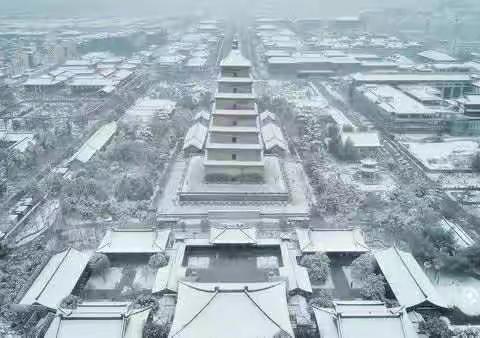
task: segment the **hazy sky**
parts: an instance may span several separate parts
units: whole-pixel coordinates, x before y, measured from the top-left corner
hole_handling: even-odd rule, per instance
[[[23,12],[23,13],[56,16],[60,14],[73,16],[78,15],[111,15],[126,14],[133,15],[152,14],[157,15],[163,13],[167,14],[193,11],[204,3],[213,8],[222,8],[222,13],[230,8],[249,8],[263,4],[268,3],[290,15],[294,13],[303,16],[308,14],[317,16],[348,15],[356,14],[359,10],[379,6],[402,6],[418,4],[419,0],[172,0],[53,0],[0,0],[0,14],[7,14]],[[421,4],[434,0],[420,0]]]

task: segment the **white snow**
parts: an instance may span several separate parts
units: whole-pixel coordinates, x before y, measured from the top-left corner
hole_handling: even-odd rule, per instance
[[[208,268],[210,264],[210,258],[208,257],[201,257],[192,256],[188,257],[188,262],[187,266],[190,268],[195,269],[208,269]]]
[[[135,277],[133,283],[133,288],[139,290],[151,290],[153,286],[155,279],[155,274],[149,266],[143,265],[141,266],[136,267],[135,272]]]
[[[456,306],[463,312],[468,315],[480,315],[480,280],[474,278],[469,276],[461,276],[442,273],[440,276],[438,284],[434,284],[439,293],[451,304]]]
[[[92,277],[89,279],[85,288],[87,289],[102,290],[114,290],[120,281],[122,277],[123,267],[111,267],[106,271],[104,275],[96,276]]]
[[[409,142],[404,142],[410,152],[416,157],[428,168],[433,170],[452,169],[470,169],[471,157],[479,150],[479,146],[478,142],[467,140],[446,140],[445,142],[435,143]]]
[[[275,256],[261,256],[257,257],[257,268],[260,269],[277,269],[279,266],[278,258]]]

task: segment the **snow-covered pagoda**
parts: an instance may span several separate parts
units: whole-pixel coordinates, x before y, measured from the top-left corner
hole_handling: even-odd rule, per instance
[[[253,79],[251,75],[252,63],[243,56],[238,48],[238,43],[234,41],[232,49],[226,58],[220,64],[221,70],[218,82],[218,87],[209,127],[209,131],[205,149],[205,158],[204,162],[206,178],[207,181],[235,181],[257,183],[263,181],[264,167],[263,145],[261,140],[258,113],[253,90]]]
[[[282,164],[277,156],[268,156],[264,154],[265,147],[262,138],[262,129],[254,92],[254,80],[251,74],[252,63],[242,55],[238,47],[238,42],[234,41],[232,49],[225,59],[221,61],[214,102],[208,123],[208,131],[204,142],[205,135],[199,133],[192,127],[186,139],[184,148],[192,143],[189,138],[190,134],[195,132],[199,141],[194,144],[195,148],[203,147],[198,155],[186,152],[187,156],[187,162],[181,188],[179,192],[180,201],[218,201],[223,203],[228,201],[271,202],[288,202],[289,192],[282,170]]]

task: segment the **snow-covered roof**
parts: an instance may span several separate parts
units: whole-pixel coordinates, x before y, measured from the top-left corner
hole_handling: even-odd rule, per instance
[[[272,121],[276,121],[277,119],[276,115],[268,110],[261,113],[260,116],[261,121],[263,121],[267,119],[270,119]]]
[[[183,148],[184,150],[190,147],[193,147],[199,150],[202,150],[205,143],[208,132],[208,128],[204,125],[198,122],[191,127],[190,128],[187,133],[185,138]]]
[[[69,161],[77,160],[83,163],[88,162],[93,156],[96,152],[103,148],[115,133],[117,129],[117,122],[110,122],[99,129],[88,139],[72,157]]]
[[[70,248],[62,252],[52,256],[42,270],[21,300],[20,304],[28,305],[35,304],[40,304],[51,309],[56,309],[62,299],[71,293],[84,270],[89,260],[89,255]]]
[[[268,58],[273,57],[289,57],[290,55],[290,53],[286,51],[280,50],[267,50],[264,55]]]
[[[170,230],[155,230],[151,228],[146,228],[142,229],[136,228],[130,229],[111,229],[107,231],[101,243],[97,249],[97,252],[104,253],[156,253],[165,251],[170,237]]]
[[[216,99],[244,99],[251,100],[255,99],[255,95],[252,93],[233,93],[217,92],[215,96]]]
[[[106,337],[113,338],[143,338],[143,329],[151,310],[150,308],[127,311],[129,303],[119,302],[83,302],[74,310],[60,309],[46,332],[45,338],[102,338]]]
[[[383,338],[386,334],[390,338],[418,338],[415,328],[411,322],[406,312],[403,308],[387,308],[384,303],[375,301],[336,301],[333,308],[321,308],[313,307],[313,310],[321,338]]]
[[[405,85],[397,87],[401,90],[406,93],[410,96],[422,102],[431,101],[437,101],[441,100],[440,94],[441,95],[440,91],[436,88],[430,86],[418,85]]]
[[[240,50],[236,49],[232,49],[230,53],[221,61],[220,66],[223,67],[251,67],[252,65],[250,61],[242,55]]]
[[[272,123],[269,123],[261,127],[261,132],[265,147],[266,150],[270,150],[276,147],[278,147],[285,151],[288,149],[288,145],[286,141],[280,128],[276,125]]]
[[[458,100],[460,102],[461,102],[466,105],[480,105],[480,95],[467,95],[463,98]]]
[[[372,85],[361,87],[365,94],[365,97],[375,104],[382,105],[382,108],[388,112],[393,113],[396,115],[431,115],[435,114],[435,111],[426,106],[422,103],[409,96],[400,90],[389,85],[377,85],[373,86]]]
[[[203,57],[193,57],[189,59],[186,64],[187,67],[199,67],[197,68],[204,67],[207,63],[207,59]]]
[[[272,337],[279,333],[284,333],[286,337],[294,337],[290,321],[286,296],[285,282],[269,283],[258,283],[242,284],[226,283],[212,284],[179,282],[178,296],[174,319],[171,328],[169,338],[209,337],[222,338],[232,337],[232,332],[236,338],[267,337]]]
[[[362,233],[359,229],[307,229],[297,228],[296,230],[297,238],[299,242],[300,250],[304,253],[326,252],[327,253],[340,253],[344,252],[357,253],[361,253],[369,251],[368,247],[365,243]]]
[[[444,308],[448,307],[411,253],[405,252],[393,247],[388,249],[376,251],[374,253],[376,260],[386,280],[393,292],[400,305],[410,308],[421,305],[432,305],[438,307]]]
[[[432,50],[428,50],[418,54],[418,55],[431,61],[438,62],[454,62],[457,60],[456,59],[445,53]]]
[[[326,109],[326,110],[330,116],[335,122],[337,124],[342,128],[345,126],[347,126],[351,128],[355,128],[354,124],[353,124],[343,112],[334,107],[330,106],[329,105]]]
[[[451,222],[446,219],[442,219],[440,223],[440,224],[445,231],[450,232],[458,245],[464,248],[469,247],[475,244],[475,242],[470,236],[462,227],[455,223]]]
[[[234,227],[230,226],[212,226],[210,230],[210,244],[256,244],[256,230],[254,227],[236,226]]]
[[[64,80],[51,78],[30,78],[32,79],[28,79],[24,84],[26,86],[52,86],[60,84],[64,82]]]
[[[169,260],[168,265],[157,270],[155,282],[152,288],[152,293],[173,292],[177,292],[178,286],[178,280],[184,277],[186,268],[182,267],[186,246],[183,242],[175,247],[169,255]]]
[[[377,132],[342,132],[341,134],[342,142],[346,142],[349,138],[352,142],[355,148],[377,148],[381,146],[379,135]]]
[[[194,117],[194,121],[198,121],[202,120],[209,121],[210,119],[210,113],[202,110],[203,111],[198,112]]]
[[[312,293],[312,287],[308,271],[305,267],[298,265],[296,258],[296,254],[290,251],[285,243],[281,243],[281,250],[282,256],[283,266],[279,268],[280,277],[281,276],[286,278],[288,282],[288,292],[294,292],[298,290],[309,293]]]
[[[69,86],[74,87],[101,87],[110,86],[114,84],[112,80],[103,78],[101,77],[93,77],[87,78],[75,77],[69,84]]]
[[[467,74],[450,73],[446,72],[442,73],[429,73],[424,72],[420,73],[357,73],[352,75],[352,79],[359,82],[374,83],[376,82],[381,83],[404,83],[423,82],[427,83],[438,82],[470,82],[471,80],[470,76]]]

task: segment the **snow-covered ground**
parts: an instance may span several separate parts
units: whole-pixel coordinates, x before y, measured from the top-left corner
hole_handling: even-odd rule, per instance
[[[480,315],[480,280],[467,276],[452,275],[444,273],[441,273],[438,284],[434,284],[441,295],[446,298],[446,300],[450,305],[454,305],[456,306],[467,315]]]

